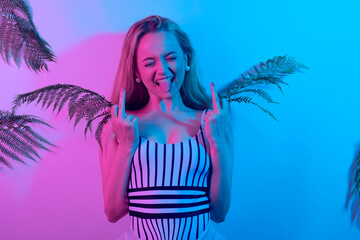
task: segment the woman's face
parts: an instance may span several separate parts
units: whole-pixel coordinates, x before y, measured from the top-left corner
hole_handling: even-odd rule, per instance
[[[138,78],[140,78],[151,95],[152,94],[164,98],[170,97],[178,93],[184,80],[185,74],[185,67],[187,63],[187,60],[181,48],[177,39],[173,33],[164,31],[154,32],[145,34],[140,41],[138,47],[136,55],[137,59]]]

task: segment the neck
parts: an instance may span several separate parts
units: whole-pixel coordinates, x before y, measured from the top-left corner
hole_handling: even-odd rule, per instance
[[[183,111],[189,108],[185,106],[183,102],[179,91],[176,95],[165,98],[154,95],[150,93],[149,95],[150,95],[149,101],[147,105],[147,108],[153,112],[166,113],[172,113],[176,111]]]

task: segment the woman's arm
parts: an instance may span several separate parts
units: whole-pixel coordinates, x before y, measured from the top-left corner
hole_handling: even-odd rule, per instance
[[[223,108],[220,102],[213,83],[211,83],[212,100],[213,104],[213,109],[208,111],[207,112],[204,117],[205,127],[205,134],[210,146],[210,154],[212,166],[212,173],[210,177],[210,198],[211,202],[210,207],[210,211],[211,219],[217,222],[221,222],[225,220],[225,217],[230,207],[233,165],[234,159],[234,147],[233,132],[230,120],[228,114],[230,108],[224,107]]]
[[[102,139],[104,139],[103,148],[103,152],[99,151],[102,179],[102,183],[104,203],[104,210],[107,217],[110,222],[115,222],[128,213],[128,204],[127,193],[128,179],[129,177],[131,160],[135,151],[130,148],[125,148],[118,145],[115,134],[111,130],[111,124],[107,124],[104,129]]]
[[[104,152],[100,152],[100,161],[102,177],[102,182],[105,214],[106,214],[110,222],[115,222],[125,215],[128,211],[127,189],[130,170],[131,161],[138,145],[139,133],[138,122],[139,118],[129,114],[126,117],[125,108],[125,91],[122,90],[119,97],[119,105],[111,106],[111,119],[109,123],[105,125],[102,138],[105,141],[102,147]]]
[[[231,197],[232,178],[234,158],[234,148],[233,133],[231,123],[229,123],[227,129],[223,129],[225,132],[223,138],[218,140],[217,142],[210,143],[210,154],[212,162],[212,169],[210,189],[210,196],[211,202],[210,215],[212,220],[216,222],[223,222],[227,213],[228,213],[230,207]]]

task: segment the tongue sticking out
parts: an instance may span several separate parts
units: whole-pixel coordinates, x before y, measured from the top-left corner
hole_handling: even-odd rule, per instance
[[[161,81],[160,80],[159,85],[162,89],[162,90],[167,92],[167,90],[168,92],[172,84],[172,81]]]

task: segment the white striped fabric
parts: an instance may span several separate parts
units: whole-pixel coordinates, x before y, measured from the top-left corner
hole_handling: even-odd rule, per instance
[[[182,142],[171,144],[162,144],[145,139],[140,137],[140,141],[139,146],[134,155],[131,166],[128,189],[129,211],[132,231],[141,239],[197,239],[200,234],[205,230],[209,222],[209,181],[208,177],[211,170],[211,159],[209,153],[209,145],[205,138],[203,117],[206,111],[205,109],[202,116],[200,129],[195,137]]]

